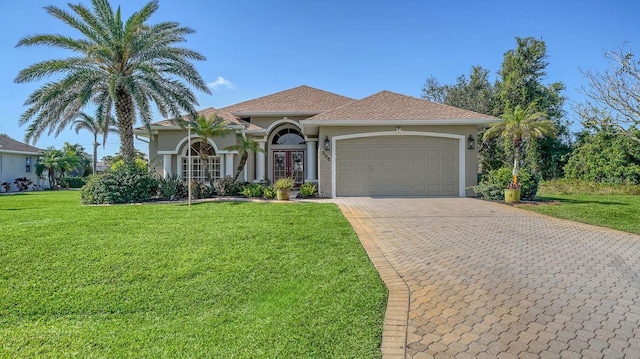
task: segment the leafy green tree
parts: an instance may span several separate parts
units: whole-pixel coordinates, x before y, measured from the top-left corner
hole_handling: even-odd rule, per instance
[[[493,116],[500,116],[509,109],[514,109],[518,106],[526,108],[533,103],[537,104],[535,111],[546,113],[557,129],[557,137],[546,136],[526,143],[524,150],[524,160],[534,173],[539,173],[545,178],[554,178],[563,176],[562,171],[567,155],[571,150],[571,144],[568,123],[564,118],[563,104],[565,99],[561,94],[565,87],[560,81],[547,85],[543,82],[546,77],[547,55],[544,41],[529,37],[516,39],[517,47],[506,52],[496,81],[492,84],[489,79],[489,70],[474,65],[469,76],[460,75],[454,85],[442,85],[433,77],[428,78],[423,87],[423,98],[453,106]],[[514,156],[514,149],[511,141],[503,141],[499,138],[483,139],[478,143],[481,172],[485,173],[505,167]],[[482,130],[478,137],[484,138]]]
[[[216,137],[223,137],[232,131],[232,130],[225,125],[224,120],[214,115],[207,118],[200,116],[196,117],[195,120],[187,122],[186,125],[192,126],[193,132],[201,138],[199,150],[200,158],[203,164],[205,171],[205,178],[210,183],[211,189],[215,188],[213,178],[209,169],[209,158],[212,154],[213,149],[209,142]]]
[[[114,106],[120,135],[121,153],[126,161],[133,160],[135,153],[133,138],[133,129],[137,115],[147,128],[152,118],[151,104],[154,103],[162,116],[166,117],[170,114],[178,118],[182,112],[195,113],[196,98],[192,91],[178,79],[182,79],[203,92],[211,93],[190,60],[205,60],[200,53],[174,45],[185,41],[185,36],[195,31],[174,22],[146,23],[158,9],[158,0],[150,1],[124,22],[119,7],[115,12],[108,0],[92,0],[92,10],[80,4],[69,4],[72,13],[54,6],[45,7],[46,12],[81,33],[82,37],[77,39],[58,34],[38,34],[22,38],[16,46],[51,46],[74,52],[74,56],[68,58],[42,61],[23,69],[14,80],[18,83],[27,83],[51,76],[56,79],[44,85],[32,93],[26,101],[27,110],[20,119],[20,124],[30,123],[27,140],[36,140],[45,131],[59,133],[76,118],[77,114],[87,105],[95,104],[101,116],[106,117]]]
[[[455,85],[440,85],[435,77],[430,77],[424,84],[422,98],[432,101],[446,104],[452,106],[484,114],[494,115],[495,89],[489,80],[489,75],[490,71],[480,66],[473,66],[468,79],[465,75],[458,76]]]
[[[260,152],[265,153],[266,151],[259,146],[258,142],[256,142],[254,138],[250,138],[242,137],[241,142],[235,145],[229,146],[225,149],[238,151],[241,155],[241,159],[235,173],[234,180],[237,180],[240,174],[244,168],[246,164],[248,157],[248,153],[251,152],[255,153]]]
[[[92,173],[96,175],[97,159],[97,150],[100,143],[98,140],[98,136],[102,136],[102,144],[104,148],[109,133],[118,133],[118,129],[114,128],[117,125],[115,119],[110,116],[106,117],[99,116],[95,117],[89,115],[83,112],[77,114],[78,119],[72,124],[77,134],[81,130],[88,130],[93,136],[93,146],[92,169]]]
[[[560,170],[564,165],[566,156],[571,150],[568,122],[564,118],[563,104],[565,99],[561,94],[565,87],[561,82],[555,82],[547,85],[543,82],[546,77],[546,69],[548,65],[548,56],[546,52],[546,45],[543,40],[530,37],[522,38],[516,37],[517,47],[505,53],[502,65],[496,85],[497,91],[496,101],[497,113],[505,113],[509,108],[513,109],[519,106],[526,108],[535,103],[535,111],[543,112],[554,124],[557,130],[557,137],[546,136],[526,144],[524,160],[534,173],[539,173],[545,178],[553,178],[563,176]],[[505,157],[509,158],[516,149],[509,146],[504,148]]]
[[[547,119],[545,113],[536,111],[537,103],[532,103],[526,108],[522,108],[519,104],[512,111],[509,107],[502,117],[503,121],[495,123],[484,132],[483,139],[488,139],[500,137],[510,140],[515,150],[513,170],[513,182],[517,183],[518,170],[520,166],[520,154],[522,145],[524,141],[529,141],[548,136],[555,136],[556,130],[553,122]]]
[[[606,183],[619,184],[640,184],[640,147],[635,140],[626,136],[621,136],[616,128],[611,126],[602,128],[587,128],[580,133],[574,149],[564,169],[567,178]]]

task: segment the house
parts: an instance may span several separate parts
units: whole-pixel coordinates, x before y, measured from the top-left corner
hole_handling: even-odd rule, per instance
[[[468,187],[477,184],[478,154],[474,144],[478,128],[499,120],[490,116],[386,91],[358,100],[307,86],[302,86],[218,109],[210,108],[200,111],[199,115],[208,116],[215,114],[224,119],[228,127],[235,130],[235,134],[213,139],[210,144],[215,153],[210,158],[209,165],[215,179],[233,174],[241,158],[237,152],[226,150],[243,136],[253,137],[265,151],[251,154],[242,174],[244,180],[257,182],[266,179],[274,181],[282,177],[292,177],[297,184],[316,181],[320,195],[333,197],[346,196],[461,196],[472,195]],[[204,173],[198,153],[198,137],[192,133],[190,150],[187,131],[178,125],[175,118],[149,124],[151,132],[144,128],[137,128],[136,135],[149,137],[149,157],[161,164],[158,170],[162,175],[177,173],[187,178],[189,150],[191,154],[193,179],[204,181]]]
[[[40,182],[36,173],[36,166],[41,150],[37,148],[15,140],[4,134],[0,134],[0,183],[7,182],[11,184],[11,190],[14,191],[18,189],[13,182],[17,178],[25,177],[31,180],[39,188]],[[1,186],[0,190],[5,190]]]

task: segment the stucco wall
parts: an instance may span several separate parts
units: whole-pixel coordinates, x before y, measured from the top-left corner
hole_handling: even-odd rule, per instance
[[[188,140],[181,144],[179,143],[187,138],[187,131],[175,130],[168,130],[166,131],[161,131],[157,134],[152,136],[152,141],[149,142],[149,158],[157,173],[161,175],[164,171],[164,155],[170,152],[170,173],[179,173],[179,160],[188,145]],[[226,147],[237,144],[240,141],[241,135],[236,133],[230,133],[223,137],[217,137],[213,139],[215,146],[218,150],[217,155],[222,156],[226,162],[225,151]],[[249,153],[249,155],[246,167],[248,181],[253,181],[255,178],[255,162],[253,153]],[[234,175],[237,168],[240,162],[240,154],[234,154],[233,159],[233,169],[232,173],[225,173],[225,175]],[[243,180],[244,177],[242,173],[238,179]],[[192,141],[199,140],[193,136]],[[180,144],[176,153],[176,147]]]
[[[319,131],[320,147],[318,151],[318,190],[322,195],[331,196],[332,190],[331,184],[332,176],[332,172],[331,151],[324,151],[323,143],[325,136],[331,141],[332,137],[342,135],[362,133],[389,131],[396,131],[397,126],[376,126],[342,127],[336,126],[334,127],[320,127]],[[470,135],[477,139],[477,127],[473,125],[468,126],[401,126],[401,130],[405,132],[415,131],[420,132],[431,132],[461,135],[466,138]],[[477,148],[472,150],[466,149],[466,141],[465,144],[465,187],[477,185],[478,154]],[[466,196],[474,196],[474,192],[468,188],[466,191]]]
[[[13,182],[16,178],[26,177],[31,179],[36,186],[40,184],[36,175],[36,165],[38,156],[31,155],[4,153],[0,152],[0,183],[5,182],[11,183],[11,190],[16,192],[17,188]],[[31,171],[26,173],[26,158],[31,156]]]

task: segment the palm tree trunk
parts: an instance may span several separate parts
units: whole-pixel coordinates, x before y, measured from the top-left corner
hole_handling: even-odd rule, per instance
[[[520,149],[521,141],[514,141],[514,168],[512,174],[513,172],[513,182],[516,183],[518,182],[519,167],[520,157]]]
[[[135,110],[131,94],[123,88],[121,87],[116,90],[116,98],[115,103],[118,126],[120,134],[120,147],[121,153],[125,162],[132,162],[135,157],[135,150],[133,138],[133,126],[135,122]]]
[[[97,149],[99,145],[98,141],[97,140],[97,135],[98,134],[94,135],[93,154],[92,167],[93,175],[96,175],[97,171]]]
[[[50,188],[53,189],[54,189],[55,183],[55,170],[53,167],[49,167],[48,169],[48,173]]]
[[[234,181],[238,181],[237,180],[240,174],[244,168],[246,164],[248,158],[248,154],[246,151],[242,154],[240,162],[236,170]]]

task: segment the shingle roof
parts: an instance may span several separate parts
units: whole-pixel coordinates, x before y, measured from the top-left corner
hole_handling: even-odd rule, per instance
[[[494,117],[450,106],[395,93],[388,91],[383,91],[327,112],[311,117],[306,121],[339,120],[437,120],[494,119]]]
[[[11,151],[33,153],[40,153],[41,149],[29,145],[13,139],[4,134],[0,134],[0,152],[5,151]]]
[[[299,112],[312,112],[321,113],[344,105],[355,101],[354,99],[304,85],[287,90],[229,106],[221,109],[232,113],[243,112],[272,112],[276,113]]]
[[[231,125],[239,125],[243,126],[247,130],[260,130],[261,128],[238,118],[227,111],[222,110],[218,110],[212,107],[198,111],[198,115],[208,118],[210,116],[216,114],[224,120],[226,124]],[[179,126],[178,122],[176,118],[173,118],[151,123],[151,126],[157,126],[168,127]],[[183,115],[182,118],[186,121],[191,120],[192,116],[190,115]],[[138,127],[137,130],[144,130],[144,127]]]
[[[307,86],[303,85],[298,87],[243,102],[219,109],[211,107],[198,111],[198,114],[206,117],[216,114],[224,119],[227,124],[244,126],[246,130],[262,130],[262,128],[237,118],[233,113],[253,112],[270,113],[294,113],[298,112],[315,113],[320,113],[354,102],[355,100],[344,96]],[[152,123],[152,126],[172,127],[178,125],[176,118],[172,118]],[[182,115],[183,119],[188,120],[192,117],[189,115]],[[144,127],[139,127],[136,130],[144,131]]]

